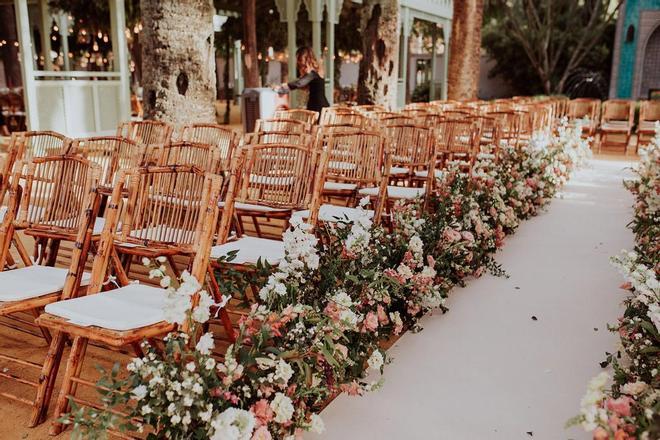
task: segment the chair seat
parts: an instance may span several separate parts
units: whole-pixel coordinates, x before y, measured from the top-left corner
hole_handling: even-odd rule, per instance
[[[29,299],[60,292],[64,287],[68,271],[66,268],[60,268],[38,265],[34,265],[26,267],[0,272],[0,302],[17,301]],[[90,275],[85,273],[82,279],[82,284],[89,284]]]
[[[405,175],[409,173],[409,168],[392,166],[390,169],[390,175],[392,176]]]
[[[655,132],[655,127],[656,121],[640,121],[639,125],[638,126],[638,131],[641,132]]]
[[[325,222],[336,222],[339,220],[344,220],[353,221],[361,215],[361,211],[356,208],[341,206],[337,206],[328,204],[324,204],[320,206],[318,220]],[[301,217],[305,219],[309,217],[309,210],[305,210],[301,211],[297,211],[293,213],[292,217]],[[371,219],[375,212],[371,210],[365,210],[366,214]]]
[[[234,207],[236,211],[254,211],[266,213],[271,212],[286,212],[290,209],[282,208],[275,208],[268,206],[264,205],[260,205],[245,203],[236,202]],[[224,202],[220,202],[218,206],[222,208],[224,206]]]
[[[428,170],[419,170],[421,171],[417,171],[414,173],[416,177],[424,178],[428,177]],[[434,174],[436,178],[442,178],[444,174],[443,170],[435,169]]]
[[[630,128],[630,127],[627,121],[611,121],[601,124],[601,131],[623,132],[627,132]]]
[[[234,260],[229,263],[233,264],[256,264],[260,257],[262,261],[266,261],[271,265],[276,265],[285,257],[284,245],[282,241],[254,237],[244,236],[236,240],[228,242],[222,245],[216,245],[211,248],[211,258],[216,259],[225,256],[231,251],[238,251]]]
[[[270,185],[281,186],[286,186],[294,184],[296,179],[291,176],[275,176],[261,175],[251,174],[249,178],[250,182],[256,184]]]
[[[165,289],[139,284],[129,284],[129,285],[110,291],[53,303],[45,307],[46,313],[66,319],[71,323],[82,327],[93,326],[113,330],[124,331],[149,326],[165,320],[164,310],[167,293]]]
[[[425,188],[416,188],[393,186],[387,186],[387,195],[389,198],[400,199],[414,199],[421,196],[425,195]],[[358,190],[359,194],[363,195],[372,196],[377,196],[379,192],[379,187],[371,187],[369,188],[365,188]]]
[[[128,236],[133,239],[152,241],[159,241],[167,243],[192,243],[194,240],[195,230],[190,230],[170,227],[165,225],[159,225],[153,227],[133,230]],[[124,247],[138,247],[139,245],[132,243],[127,243],[123,242],[119,244]]]
[[[347,183],[333,182],[325,182],[324,185],[324,190],[337,191],[335,190],[344,191],[352,191],[358,188],[356,184]]]

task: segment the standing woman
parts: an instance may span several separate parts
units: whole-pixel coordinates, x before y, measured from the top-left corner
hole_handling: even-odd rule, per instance
[[[301,76],[297,79],[291,82],[282,84],[282,88],[285,93],[290,90],[305,89],[308,91],[308,95],[307,109],[319,112],[325,107],[330,106],[325,95],[325,85],[324,80],[320,73],[319,63],[310,47],[301,47],[296,51],[297,67],[298,72]]]

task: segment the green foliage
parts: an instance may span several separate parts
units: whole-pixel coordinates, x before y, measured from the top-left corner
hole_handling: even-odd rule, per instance
[[[583,2],[572,0],[486,0],[482,37],[482,45],[496,64],[490,75],[501,75],[521,94],[529,95],[540,94],[556,94],[564,92],[567,80],[579,68],[601,73],[605,78],[609,77],[615,27],[616,7],[610,0],[590,0]]]

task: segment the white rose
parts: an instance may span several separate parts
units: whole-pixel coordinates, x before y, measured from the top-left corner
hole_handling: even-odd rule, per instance
[[[274,420],[279,423],[285,423],[290,420],[294,412],[294,408],[291,399],[287,396],[280,392],[279,391],[269,405],[275,414]]]

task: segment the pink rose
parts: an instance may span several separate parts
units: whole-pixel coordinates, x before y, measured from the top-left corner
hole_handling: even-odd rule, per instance
[[[457,241],[461,240],[461,234],[457,231],[451,228],[446,228],[443,232],[443,239],[449,242],[457,242]]]
[[[270,406],[268,401],[265,399],[261,399],[254,404],[251,408],[251,410],[261,425],[266,425],[273,420],[273,412]],[[270,433],[268,437],[263,437],[265,439],[270,437]],[[262,437],[257,437],[261,439]]]
[[[272,437],[267,427],[265,426],[260,426],[254,433],[251,439],[252,440],[272,440]]]
[[[474,243],[475,239],[473,235],[470,231],[463,231],[461,234],[462,238],[467,241],[471,243]]]
[[[369,331],[375,331],[378,327],[378,318],[376,314],[370,311],[366,316],[364,322],[365,328]]]
[[[594,430],[593,435],[593,440],[609,440],[609,435],[606,430],[601,427],[598,427]]]
[[[382,325],[387,324],[389,321],[389,317],[388,319],[387,313],[382,305],[379,304],[377,307],[378,322]]]
[[[630,407],[633,400],[628,396],[622,396],[616,399],[608,399],[606,403],[607,409],[613,412],[622,417],[629,417],[631,413]]]

